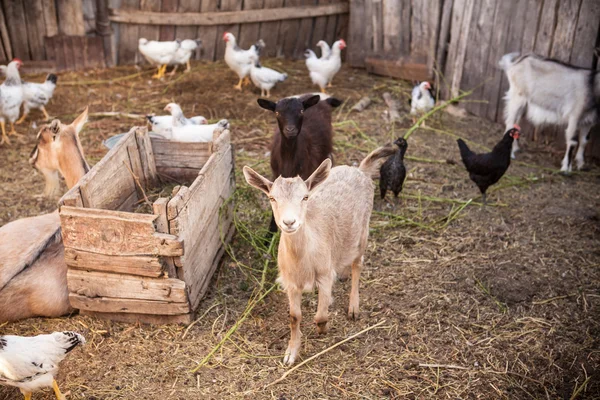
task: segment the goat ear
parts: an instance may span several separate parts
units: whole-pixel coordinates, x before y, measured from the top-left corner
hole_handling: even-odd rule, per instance
[[[320,100],[320,95],[314,95],[316,96],[312,96],[302,102],[304,110],[305,110],[317,104]]]
[[[332,164],[331,159],[327,158],[320,165],[311,175],[305,182],[309,190],[309,191],[313,191],[316,187],[326,180],[329,175],[331,168]]]
[[[257,101],[257,102],[261,108],[274,112],[275,112],[276,107],[276,103],[273,102],[265,99],[260,99],[260,97]]]
[[[88,110],[89,106],[85,108],[85,109],[73,122],[71,125],[75,128],[76,133],[78,136],[80,132],[85,124],[88,120]]]
[[[342,101],[338,99],[333,97],[330,97],[325,100],[332,108],[336,108],[340,106],[342,103]]]
[[[262,176],[255,171],[251,168],[247,166],[244,166],[243,171],[244,176],[248,184],[262,191],[268,195],[272,186],[272,182]]]

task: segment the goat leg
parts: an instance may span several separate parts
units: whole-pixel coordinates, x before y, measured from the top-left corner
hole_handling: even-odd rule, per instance
[[[351,268],[351,289],[349,302],[348,317],[354,320],[358,319],[359,315],[359,287],[360,275],[362,267],[362,256],[353,262]]]
[[[318,305],[317,312],[315,316],[315,322],[317,326],[317,331],[319,334],[323,334],[327,333],[328,329],[328,318],[329,306],[331,305],[333,280],[325,280],[319,284],[318,293]]]
[[[590,138],[590,131],[591,127],[584,127],[579,129],[579,144],[577,152],[575,159],[576,159],[577,167],[578,170],[582,170],[584,166],[584,158],[585,148]]]
[[[287,292],[289,300],[290,312],[290,326],[291,334],[289,344],[285,354],[284,361],[283,359],[284,364],[291,365],[296,361],[301,344],[301,335],[300,326],[302,318],[301,309],[302,291],[295,288],[287,288]]]
[[[577,130],[577,126],[578,118],[571,118],[567,126],[565,133],[566,151],[561,166],[561,171],[567,173],[571,172],[572,168],[572,158],[575,148],[578,144]]]

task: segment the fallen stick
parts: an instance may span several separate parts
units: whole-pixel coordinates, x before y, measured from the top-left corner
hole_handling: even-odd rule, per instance
[[[278,379],[268,384],[264,387],[265,389],[276,384],[281,382],[294,371],[316,358],[330,351],[346,342],[347,342],[369,331],[379,327],[387,321],[383,320],[378,323],[367,328],[341,341],[314,355],[300,363],[295,366],[286,372]]]
[[[365,96],[360,99],[351,109],[351,111],[361,112],[367,108],[371,103],[371,99],[370,98]]]
[[[400,114],[398,110],[398,104],[396,100],[394,100],[389,92],[385,92],[382,96],[384,100],[388,106],[389,110],[389,120],[390,122],[394,122],[400,120]]]
[[[138,177],[137,177],[129,166],[124,160],[123,163],[126,167],[132,176],[135,182],[141,191],[144,198],[144,201],[152,208],[152,204],[149,200],[143,187],[140,182]]]
[[[417,366],[425,368],[444,368],[451,369],[468,370],[468,368],[460,366],[455,365],[437,364],[425,364],[421,363]]]

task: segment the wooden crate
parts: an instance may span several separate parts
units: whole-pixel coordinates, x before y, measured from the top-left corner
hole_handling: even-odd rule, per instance
[[[83,314],[121,321],[155,323],[186,323],[190,322],[224,253],[224,244],[231,239],[234,229],[232,221],[233,205],[230,199],[235,189],[233,154],[228,130],[217,132],[212,143],[183,143],[150,138],[146,128],[134,127],[86,176],[61,199],[59,207],[68,273],[67,278],[71,305]],[[193,182],[188,186],[183,185],[169,198],[161,197],[153,203],[153,214],[132,213],[134,206],[144,199],[144,192],[149,188],[156,187],[166,177],[179,181]]]

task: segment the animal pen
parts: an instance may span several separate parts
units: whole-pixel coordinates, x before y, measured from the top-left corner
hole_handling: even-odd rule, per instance
[[[81,148],[92,169],[61,198],[39,199],[45,180],[26,162],[43,122],[36,112],[15,129],[23,136],[10,146],[0,146],[0,225],[60,208],[68,297],[76,313],[61,318],[33,318],[0,324],[0,335],[30,335],[74,329],[84,335],[89,345],[65,358],[57,379],[74,399],[191,398],[311,399],[316,398],[428,399],[432,398],[497,399],[563,398],[574,400],[596,399],[600,390],[600,303],[598,166],[563,177],[558,171],[564,130],[543,129],[533,141],[533,129],[523,125],[524,147],[500,181],[490,189],[486,207],[462,165],[456,140],[461,137],[475,152],[490,152],[504,133],[503,110],[507,79],[496,65],[503,53],[531,51],[582,67],[599,69],[600,1],[589,0],[0,0],[0,60],[23,59],[23,80],[42,83],[47,72],[57,72],[58,84],[46,111],[66,124],[88,105],[90,118],[80,134]],[[273,89],[271,100],[314,91],[302,55],[318,41],[345,38],[344,63],[328,92],[343,103],[332,112],[334,164],[353,165],[375,148],[408,134],[404,188],[398,198],[375,196],[360,286],[360,319],[347,319],[349,281],[335,282],[327,335],[319,335],[312,322],[317,294],[303,295],[302,350],[295,368],[281,364],[289,335],[288,299],[277,284],[277,235],[265,241],[271,211],[268,198],[246,184],[241,170],[246,164],[265,177],[270,176],[270,144],[276,124],[274,115],[257,106],[257,89],[232,90],[237,78],[223,61],[223,32],[233,32],[244,50],[261,38],[267,43],[259,62],[289,75]],[[187,117],[203,115],[212,123],[226,118],[232,125],[207,143],[180,143],[153,137],[145,127],[147,114],[166,114],[163,107],[172,102],[179,104]],[[153,71],[136,49],[140,37],[163,40],[198,38],[203,41],[189,72],[151,80]],[[458,104],[468,116],[437,110],[419,128],[411,120],[407,103],[416,79],[433,81],[443,101],[473,91]],[[600,159],[600,135],[594,131],[585,161]],[[19,391],[0,386],[0,400],[14,400]],[[116,146],[107,151],[102,142],[127,131]],[[351,107],[365,97],[371,103],[359,112]],[[52,394],[40,393],[33,398],[49,400]],[[390,104],[397,107],[397,119],[391,117]]]

